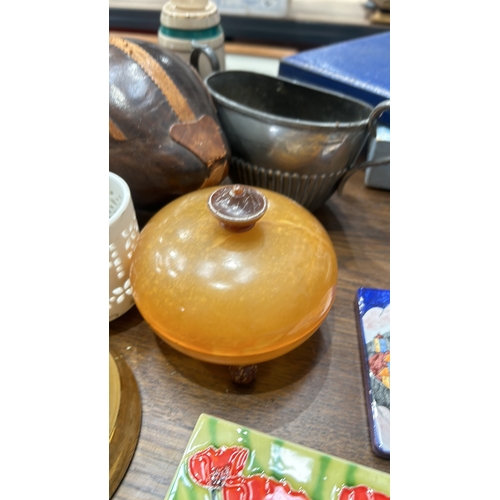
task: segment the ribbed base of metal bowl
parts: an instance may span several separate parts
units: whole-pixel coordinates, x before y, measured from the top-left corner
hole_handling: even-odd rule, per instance
[[[271,190],[287,196],[300,204],[312,212],[321,207],[330,198],[348,169],[346,168],[337,172],[325,174],[302,174],[286,172],[276,169],[268,169],[251,164],[233,156],[231,162],[229,174],[233,182]]]

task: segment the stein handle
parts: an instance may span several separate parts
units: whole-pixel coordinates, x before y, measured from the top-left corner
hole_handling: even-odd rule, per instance
[[[199,63],[200,54],[204,53],[207,57],[210,63],[213,72],[220,71],[220,66],[218,58],[215,52],[212,48],[205,44],[200,43],[193,40],[191,44],[193,49],[190,56],[190,63],[200,74]]]
[[[376,159],[377,160],[366,161],[354,166],[344,175],[339,184],[336,191],[340,196],[347,180],[355,173],[370,167],[376,167],[390,165],[390,156]],[[377,132],[376,128],[378,120],[384,112],[390,110],[390,100],[381,101],[377,106],[375,106],[370,115],[368,121],[368,127],[369,133],[368,137],[376,137]]]

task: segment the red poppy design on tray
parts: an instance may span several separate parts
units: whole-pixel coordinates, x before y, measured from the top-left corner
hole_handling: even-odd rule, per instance
[[[210,490],[212,498],[216,499],[221,492],[224,500],[309,500],[305,493],[294,491],[286,481],[278,481],[262,474],[248,477],[242,475],[249,453],[248,449],[241,447],[222,447],[218,449],[210,447],[196,453],[189,458],[188,465],[189,474],[195,483]]]
[[[224,500],[309,500],[309,497],[303,492],[293,490],[286,481],[278,481],[263,474],[246,477],[241,477],[237,480],[233,480],[227,483],[224,492]]]
[[[374,491],[374,490],[366,486],[360,485],[352,488],[348,487],[343,487],[339,494],[338,500],[390,500],[390,497],[382,493]]]
[[[188,463],[189,472],[193,480],[199,485],[209,489],[221,489],[229,479],[233,479],[240,476],[248,457],[248,450],[242,447],[231,447],[227,448],[223,447],[216,449],[211,446],[191,456]]]
[[[215,448],[211,446],[194,454],[188,459],[188,469],[191,479],[197,484],[210,491],[212,499],[235,500],[310,500],[305,492],[293,490],[285,480],[278,481],[263,474],[243,477],[242,473],[249,455],[249,450],[239,446]],[[352,488],[343,487],[339,493],[338,500],[390,500],[388,496],[374,491],[366,486],[357,486]]]

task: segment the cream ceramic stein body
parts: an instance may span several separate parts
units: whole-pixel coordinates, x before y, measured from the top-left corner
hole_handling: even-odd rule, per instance
[[[129,310],[134,304],[130,286],[129,273],[131,258],[139,233],[139,229],[129,187],[123,179],[114,173],[109,172],[109,321],[114,320]]]

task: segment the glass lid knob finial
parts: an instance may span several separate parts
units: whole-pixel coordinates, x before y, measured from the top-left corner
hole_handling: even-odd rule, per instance
[[[267,200],[263,193],[252,187],[240,184],[236,184],[222,187],[213,192],[210,196],[207,203],[210,210],[219,222],[221,226],[228,230],[236,232],[241,232],[246,231],[252,228],[258,220],[262,218],[266,211],[268,205]]]

